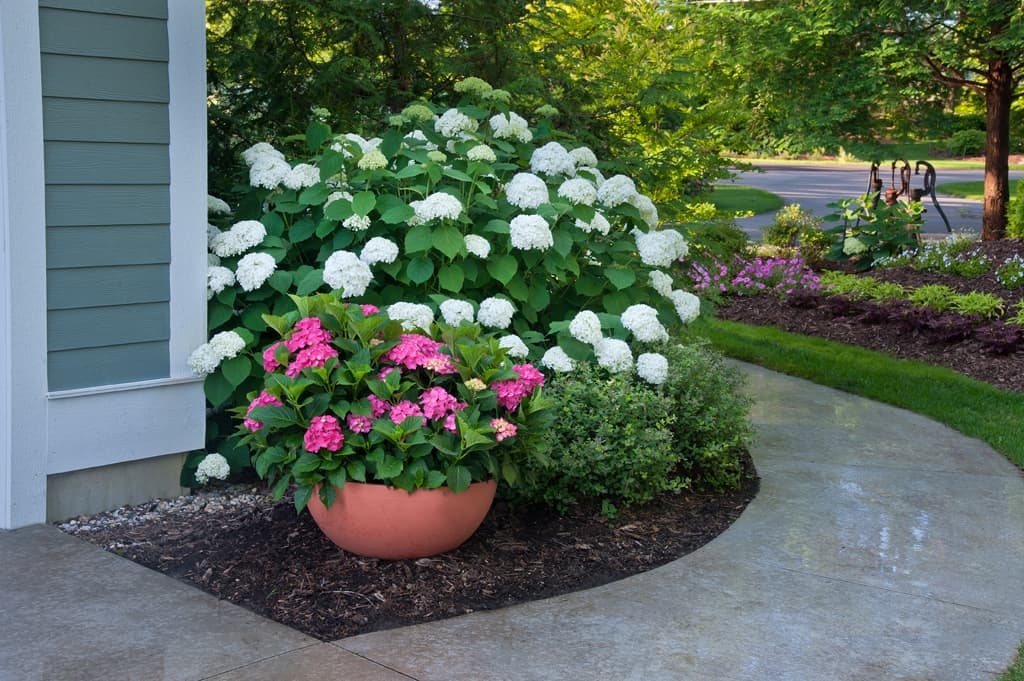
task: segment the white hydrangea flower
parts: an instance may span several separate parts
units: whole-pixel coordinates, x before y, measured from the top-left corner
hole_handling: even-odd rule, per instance
[[[222,480],[226,479],[230,473],[230,466],[226,458],[218,453],[210,453],[199,462],[195,474],[195,481],[201,485],[207,484],[211,478]]]
[[[586,146],[573,149],[569,151],[570,156],[572,157],[577,167],[596,167],[598,164],[598,159],[592,150]]]
[[[459,326],[463,321],[473,322],[475,317],[475,312],[472,304],[467,301],[453,299],[449,299],[442,302],[439,307],[442,317],[446,324],[455,327]]]
[[[668,332],[659,321],[657,311],[652,307],[645,304],[635,304],[626,308],[621,315],[621,322],[624,328],[632,332],[638,341],[645,342],[660,342],[669,340]]]
[[[660,385],[666,381],[668,377],[668,359],[659,353],[643,353],[637,357],[636,366],[637,374],[644,380],[653,385]]]
[[[235,275],[237,283],[246,291],[252,291],[261,287],[274,272],[276,268],[276,262],[271,255],[264,253],[249,253],[239,260]]]
[[[312,186],[320,182],[320,173],[318,168],[310,164],[305,163],[301,163],[292,168],[283,180],[284,186],[290,189],[297,190]]]
[[[553,246],[553,235],[546,219],[538,215],[519,215],[510,220],[510,237],[512,247],[521,250],[545,250]]]
[[[497,159],[496,155],[492,148],[485,144],[480,144],[470,149],[467,153],[467,160],[476,161],[487,163],[494,163]]]
[[[688,254],[688,245],[683,235],[674,230],[656,230],[645,233],[635,228],[632,233],[635,239],[640,256],[643,263],[653,267],[669,267],[676,261]]]
[[[369,265],[362,261],[353,253],[344,250],[334,251],[327,259],[324,266],[323,278],[326,284],[335,290],[341,290],[343,298],[357,297],[363,295],[373,278]]]
[[[607,179],[598,187],[598,199],[607,206],[612,207],[629,202],[638,194],[633,180],[626,176],[620,174]]]
[[[420,146],[429,151],[435,150],[438,148],[436,144],[428,140],[424,133],[419,129],[411,131],[402,139],[410,141],[414,141],[418,143],[416,146]],[[436,114],[432,119],[436,119]]]
[[[250,167],[249,181],[251,186],[269,189],[275,189],[282,184],[292,169],[288,162],[280,158],[270,155],[258,157]]]
[[[588,180],[581,178],[570,178],[563,182],[559,187],[557,191],[558,196],[564,198],[577,205],[585,205],[590,206],[594,204],[597,199],[597,190],[593,183]]]
[[[542,357],[540,361],[541,365],[556,372],[569,372],[575,370],[575,363],[564,351],[561,347],[556,346],[547,350]]]
[[[386,168],[388,164],[388,161],[384,154],[378,149],[372,149],[362,155],[357,164],[358,168],[364,170],[374,170]]]
[[[439,219],[457,220],[463,212],[463,205],[460,199],[445,192],[436,192],[419,201],[414,201],[410,203],[414,210],[417,218],[423,222]]]
[[[673,290],[669,297],[673,304],[681,320],[685,324],[690,323],[698,317],[700,313],[700,299],[692,293],[680,290]]]
[[[671,275],[657,270],[652,270],[649,274],[649,279],[651,287],[658,293],[664,297],[669,297],[672,291],[673,281]]]
[[[637,194],[628,202],[638,209],[644,222],[652,229],[657,228],[659,221],[657,208],[650,198],[641,194]]]
[[[477,315],[477,321],[484,326],[495,328],[504,329],[509,326],[515,313],[515,309],[511,302],[502,298],[490,297],[481,302]]]
[[[532,172],[553,175],[574,176],[576,171],[576,164],[569,152],[560,144],[552,141],[539,148],[535,149],[531,156],[530,165]]]
[[[228,215],[232,212],[229,205],[223,200],[217,197],[208,194],[207,198],[208,202],[208,214],[213,215]]]
[[[601,341],[603,337],[600,320],[594,312],[587,310],[583,310],[576,314],[569,326],[570,334],[577,340],[587,344],[594,345]]]
[[[533,136],[528,123],[524,118],[513,112],[506,114],[497,114],[489,119],[489,123],[495,138],[502,139],[516,140],[522,143],[528,143],[532,140]]]
[[[231,270],[225,267],[217,265],[208,267],[207,279],[208,289],[208,300],[228,287],[235,285],[235,275]]]
[[[575,221],[575,225],[584,232],[597,232],[603,235],[609,234],[612,225],[602,213],[596,212],[592,221],[588,223],[578,219]]]
[[[378,148],[382,141],[380,137],[375,137],[368,140],[357,134],[353,133],[346,133],[342,138],[354,144],[360,149],[361,154],[366,154]],[[332,145],[332,149],[343,152],[346,158],[352,155],[343,145],[339,144],[336,147]]]
[[[481,236],[472,234],[467,234],[464,239],[466,250],[471,254],[483,259],[488,258],[491,248],[489,241],[485,238]]]
[[[623,340],[611,338],[603,338],[594,346],[595,356],[599,365],[613,373],[630,371],[633,367],[633,356],[628,344]]]
[[[445,163],[448,159],[447,155],[439,150],[434,150],[427,152],[427,159],[439,164]],[[455,143],[449,140],[448,144],[449,152]]]
[[[209,343],[204,343],[195,349],[189,356],[188,362],[194,375],[199,376],[206,376],[213,373],[217,368],[221,361],[221,356],[211,347]]]
[[[543,179],[531,173],[518,173],[506,184],[504,189],[509,203],[521,209],[534,209],[543,204],[548,202],[549,198],[548,188]]]
[[[435,131],[446,137],[454,137],[463,132],[475,132],[478,127],[477,121],[467,116],[454,108],[450,108],[436,120],[434,125]]]
[[[267,235],[265,226],[257,220],[245,220],[235,224],[226,232],[220,233],[213,238],[210,247],[214,254],[220,257],[231,257],[242,253],[260,244]]]
[[[519,336],[513,334],[499,338],[499,347],[506,348],[508,356],[515,358],[526,358],[529,353],[529,349]]]
[[[343,220],[342,225],[343,227],[352,231],[365,231],[371,226],[372,222],[371,218],[367,215],[361,215],[353,214]]]
[[[233,358],[245,348],[245,341],[237,332],[231,331],[224,331],[216,334],[209,340],[208,344],[217,354],[221,360]]]
[[[392,319],[401,322],[403,329],[410,331],[417,329],[429,331],[434,319],[433,311],[426,305],[403,302],[399,302],[386,307],[386,313]]]
[[[600,188],[606,180],[601,172],[598,168],[591,166],[578,166],[576,175],[579,177],[584,177],[592,180],[597,187]]]
[[[222,233],[220,229],[216,226],[208,223],[207,240],[208,245],[208,249],[212,249],[213,243],[216,238]]]
[[[262,158],[275,158],[279,160],[285,160],[285,155],[268,143],[264,142],[258,142],[241,153],[243,160],[248,166],[252,166],[258,160]]]
[[[365,245],[360,255],[360,259],[367,264],[371,266],[379,262],[390,263],[394,262],[399,254],[399,248],[397,244],[387,238],[381,237],[372,237]]]

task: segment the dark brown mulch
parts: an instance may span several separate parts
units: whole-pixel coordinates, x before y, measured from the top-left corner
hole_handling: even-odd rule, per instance
[[[868,322],[863,315],[834,316],[825,305],[811,308],[794,306],[792,302],[771,296],[728,298],[716,313],[719,318],[751,324],[773,326],[790,332],[813,336],[883,352],[904,359],[913,359],[946,367],[963,374],[1007,390],[1024,392],[1024,348],[1002,355],[986,352],[979,340],[971,338],[957,342],[937,342],[934,336],[917,331],[908,331],[890,322]],[[962,293],[974,291],[988,293],[1003,298],[1007,312],[1024,296],[1024,289],[1007,290],[996,280],[994,269],[1012,255],[1024,255],[1024,242],[1016,240],[977,243],[972,252],[983,252],[994,265],[988,274],[970,279],[948,274],[917,271],[909,267],[881,268],[870,271],[869,276],[914,288],[927,284],[944,284]]]
[[[757,491],[756,475],[748,456],[747,477],[739,489],[723,494],[691,492],[664,495],[645,508],[623,509],[613,523],[601,518],[597,507],[580,507],[563,516],[541,509],[516,509],[497,501],[478,532],[460,548],[444,555],[417,560],[387,561],[360,557],[344,552],[325,539],[307,512],[297,517],[290,501],[250,503],[210,513],[160,514],[158,518],[139,524],[79,533],[81,537],[143,565],[191,583],[208,592],[322,640],[328,640],[509,605],[592,587],[654,568],[693,551],[719,535],[740,515]]]

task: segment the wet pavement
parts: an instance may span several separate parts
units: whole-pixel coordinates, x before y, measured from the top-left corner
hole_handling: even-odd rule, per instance
[[[653,571],[598,588],[509,608],[322,643],[47,527],[37,526],[0,534],[0,681],[135,680],[479,680],[605,679],[733,681],[992,680],[1009,664],[1024,633],[1024,475],[992,449],[924,417],[742,363],[755,403],[751,416],[758,437],[750,450],[762,478],[760,493],[730,530],[700,550]]]

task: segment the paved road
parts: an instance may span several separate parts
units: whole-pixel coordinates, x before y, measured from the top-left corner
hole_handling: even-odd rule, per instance
[[[787,203],[797,203],[817,216],[823,217],[835,211],[827,204],[861,195],[866,192],[870,164],[803,165],[762,163],[757,164],[765,172],[745,172],[733,183],[765,190],[780,196]],[[980,232],[983,205],[979,202],[938,194],[939,204],[954,231]],[[982,180],[984,175],[981,169],[962,170],[937,169],[937,185],[950,182]],[[760,229],[773,222],[774,212],[738,220],[739,225],[753,238],[760,239]],[[924,231],[931,233],[945,233],[947,228],[929,198],[925,197],[924,204],[926,209]],[[887,188],[891,181],[891,166],[884,164],[879,175]],[[912,188],[923,187],[923,175],[914,175],[911,182]],[[1011,183],[1024,176],[1020,170],[1010,173]],[[899,187],[899,176],[897,172],[896,182]]]

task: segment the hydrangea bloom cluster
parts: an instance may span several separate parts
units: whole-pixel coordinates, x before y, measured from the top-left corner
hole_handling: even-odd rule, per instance
[[[364,294],[368,286],[373,279],[373,275],[369,265],[353,253],[346,251],[336,251],[325,261],[323,276],[324,282],[333,289],[341,291],[341,295],[346,298],[357,297]]]
[[[510,238],[512,247],[523,250],[546,250],[553,245],[553,235],[547,221],[539,215],[516,215],[510,223]]]
[[[428,195],[425,199],[418,201],[411,201],[410,206],[414,209],[416,219],[420,222],[429,222],[435,220],[457,220],[463,211],[463,205],[457,197],[444,192],[438,192]]]
[[[297,500],[306,499],[316,484],[328,478],[337,485],[348,479],[383,482],[408,490],[445,484],[460,492],[472,480],[487,479],[511,463],[500,463],[493,445],[521,436],[525,417],[547,409],[538,394],[545,376],[529,363],[512,364],[490,341],[479,346],[479,327],[470,324],[445,331],[442,342],[425,333],[409,333],[385,314],[323,297],[301,301],[298,306],[309,312],[319,309],[319,316],[298,317],[287,329],[282,339],[264,349],[265,382],[262,391],[252,394],[247,406],[237,410],[244,441],[256,452],[256,468],[273,479],[298,482]],[[312,363],[303,359],[309,352],[319,359]],[[282,450],[295,453],[292,458],[279,456]],[[302,384],[301,394],[290,388]]]
[[[209,453],[199,462],[195,474],[196,481],[201,485],[205,485],[212,479],[225,480],[230,473],[230,466],[226,458],[222,455],[218,453]]]
[[[276,263],[273,257],[266,253],[249,253],[242,257],[238,262],[235,274],[236,282],[246,291],[252,291],[261,287],[274,272],[276,268]]]
[[[407,330],[420,329],[425,331],[429,329],[434,320],[434,314],[430,307],[425,305],[405,302],[398,302],[387,307],[387,314],[393,319],[402,323],[403,328]]]
[[[646,304],[635,304],[624,310],[621,316],[621,322],[626,329],[632,332],[638,341],[645,342],[665,342],[669,340],[669,336],[666,330],[659,320],[657,310]]]
[[[565,148],[557,142],[550,142],[532,152],[530,164],[532,173],[543,173],[549,175],[562,175],[572,177],[576,172],[576,164],[573,158]]]
[[[439,309],[446,324],[456,327],[463,322],[473,322],[475,317],[475,312],[471,303],[461,300],[449,299],[444,301],[440,304]]]
[[[497,114],[489,119],[489,124],[495,137],[499,139],[512,140],[524,143],[528,143],[532,141],[533,135],[526,120],[519,115],[513,112],[506,114]]]
[[[493,328],[504,329],[510,325],[515,312],[515,308],[512,303],[502,298],[490,297],[481,302],[477,315],[477,321],[484,326]]]
[[[549,194],[547,184],[539,177],[531,173],[517,173],[508,183],[505,187],[506,197],[509,203],[521,209],[528,210],[534,209],[549,201]]]
[[[224,331],[216,334],[207,342],[195,349],[191,354],[188,361],[193,373],[198,376],[205,376],[213,373],[223,360],[234,358],[245,348],[246,342],[239,334],[233,331]]]
[[[216,255],[221,258],[237,256],[259,245],[265,239],[267,232],[263,224],[255,220],[245,220],[234,224],[227,232],[221,232],[214,236],[210,243],[210,250]]]

